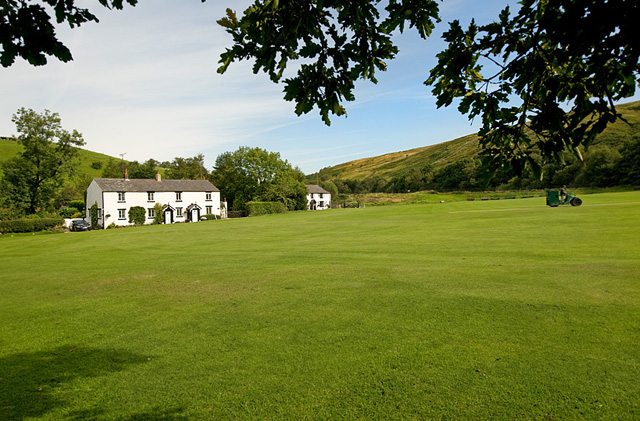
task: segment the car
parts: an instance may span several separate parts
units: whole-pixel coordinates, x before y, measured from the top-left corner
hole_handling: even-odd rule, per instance
[[[72,220],[70,227],[70,231],[87,231],[91,230],[90,224],[83,220],[74,220],[73,222]]]

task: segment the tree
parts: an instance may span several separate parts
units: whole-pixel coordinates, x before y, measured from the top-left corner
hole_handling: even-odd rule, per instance
[[[519,10],[513,15],[508,6],[500,14],[496,22],[478,27],[473,21],[465,30],[456,19],[444,37],[449,46],[438,55],[438,64],[431,71],[426,84],[431,86],[439,107],[459,103],[458,110],[470,118],[482,117],[481,141],[485,151],[483,163],[494,171],[509,165],[519,174],[526,164],[538,175],[547,160],[558,160],[560,151],[568,150],[580,157],[579,146],[586,147],[610,123],[620,118],[614,102],[633,95],[638,84],[640,48],[635,24],[640,20],[640,4],[635,0],[521,0]],[[297,74],[284,79],[284,99],[295,102],[295,111],[299,116],[317,107],[324,122],[330,124],[330,114],[345,115],[344,101],[354,101],[355,82],[361,79],[376,82],[375,72],[386,70],[386,61],[394,58],[398,50],[391,37],[394,31],[414,27],[422,38],[428,37],[439,18],[438,0],[258,0],[239,17],[231,9],[219,22],[233,38],[233,44],[221,55],[219,72],[223,74],[234,61],[254,59],[254,74],[263,71],[276,83],[282,81],[288,67],[297,66]],[[46,55],[53,55],[63,61],[71,61],[71,53],[56,37],[51,18],[42,3],[52,6],[58,23],[66,22],[72,27],[98,19],[86,9],[74,6],[75,0],[0,1],[0,61],[6,68],[19,56],[36,65],[46,64]],[[124,2],[135,5],[138,0],[98,0],[104,7],[122,9]],[[538,153],[544,162],[533,159]]]
[[[176,157],[167,167],[166,178],[173,179],[200,179],[209,175],[208,171],[204,166],[204,154],[199,154],[190,158]]]
[[[102,173],[103,178],[124,178],[124,170],[123,166],[128,166],[128,162],[123,162],[119,160],[110,157],[106,164],[103,168]]]
[[[78,153],[77,147],[84,145],[84,141],[81,134],[74,130],[70,133],[62,128],[59,115],[46,110],[41,115],[30,109],[20,108],[12,119],[19,134],[17,141],[25,148],[17,156],[4,162],[1,167],[4,174],[2,182],[2,188],[8,201],[18,209],[29,214],[35,213],[38,209],[46,207],[51,201],[62,184],[66,175],[72,172],[74,163]]]
[[[153,159],[149,159],[142,164],[137,161],[130,162],[126,167],[128,171],[127,171],[129,179],[151,179],[155,178],[157,171],[157,166],[158,162]]]
[[[282,202],[288,210],[305,210],[307,205],[307,198],[306,200],[307,191],[305,183],[305,176],[303,172],[297,168],[282,171],[277,174],[273,182],[267,184],[262,193],[261,192],[258,198],[264,201]]]
[[[459,110],[470,118],[481,116],[483,124],[480,133],[485,165],[495,171],[509,163],[518,174],[526,164],[540,175],[542,165],[532,157],[538,152],[545,160],[557,160],[560,151],[567,150],[579,155],[578,145],[586,146],[610,123],[621,117],[614,105],[615,101],[634,95],[638,80],[640,45],[637,41],[637,23],[640,18],[640,3],[634,0],[522,0],[520,9],[514,16],[508,7],[501,12],[497,22],[479,27],[473,21],[465,31],[457,20],[443,36],[449,45],[438,57],[438,64],[431,72],[426,84],[432,86],[439,108],[460,101]],[[233,61],[254,58],[254,74],[264,70],[274,82],[280,81],[291,61],[299,64],[297,75],[284,80],[285,99],[296,103],[296,114],[308,113],[316,105],[325,123],[329,124],[329,114],[341,115],[346,114],[341,102],[354,100],[354,81],[364,78],[375,83],[375,70],[385,70],[384,60],[392,59],[397,51],[389,35],[395,29],[402,31],[405,24],[416,28],[423,38],[427,37],[438,18],[438,4],[431,0],[312,1],[284,2],[265,0],[249,7],[239,20],[231,9],[219,22],[233,38],[233,45],[221,55],[219,72],[223,73]],[[384,3],[387,17],[381,19],[379,6]]]
[[[4,67],[8,67],[14,63],[16,57],[20,57],[26,60],[31,64],[36,66],[46,64],[48,55],[53,56],[64,62],[72,61],[72,55],[69,49],[57,39],[55,31],[47,6],[53,8],[57,24],[65,22],[72,28],[77,27],[86,22],[98,22],[98,18],[87,9],[75,6],[75,0],[5,0],[0,2],[0,43],[2,47],[0,54],[0,63]],[[137,0],[97,0],[100,4],[107,8],[122,9],[125,1],[131,5],[137,4]]]
[[[484,163],[495,170],[509,162],[519,174],[526,163],[537,173],[541,173],[541,165],[534,157],[539,152],[544,160],[560,160],[559,153],[567,149],[581,159],[580,146],[587,147],[607,125],[622,117],[614,105],[615,101],[634,95],[638,79],[640,47],[637,32],[637,23],[640,16],[640,3],[632,0],[559,0],[553,1],[523,0],[517,13],[513,16],[508,6],[501,13],[498,22],[479,27],[473,21],[465,31],[456,20],[444,35],[449,47],[438,55],[439,61],[425,84],[432,85],[438,106],[448,106],[456,99],[460,100],[459,110],[471,118],[481,116],[483,125],[479,133],[484,151]]]
[[[231,210],[243,210],[247,202],[254,200],[274,200],[283,201],[287,206],[292,205],[297,209],[296,198],[303,189],[306,198],[306,190],[304,184],[304,176],[298,169],[294,170],[286,160],[282,160],[278,152],[269,152],[260,148],[241,147],[233,152],[226,152],[218,156],[211,176],[213,183],[221,187],[222,197],[226,197]],[[292,199],[291,203],[286,199]]]
[[[102,177],[107,178],[123,178],[125,168],[127,171],[127,176],[131,179],[153,179],[155,176],[159,162],[153,159],[149,159],[143,163],[139,163],[138,161],[123,161],[111,158],[110,158],[104,167],[102,173]]]
[[[284,80],[285,99],[296,103],[295,111],[297,115],[310,112],[316,105],[324,122],[330,124],[329,114],[343,115],[347,112],[341,102],[354,100],[353,90],[355,81],[361,78],[377,83],[375,72],[387,69],[384,60],[393,59],[398,50],[391,40],[390,33],[397,29],[403,32],[405,24],[415,28],[424,39],[429,36],[438,18],[437,0],[388,0],[385,9],[388,16],[382,20],[379,9],[380,0],[361,1],[355,0],[330,0],[321,2],[312,0],[294,1],[265,0],[256,2],[245,11],[240,20],[231,9],[227,9],[227,16],[218,21],[233,38],[234,45],[222,54],[218,72],[224,73],[232,62],[245,59],[255,59],[254,72],[265,71],[273,82],[279,82],[290,62],[300,63],[296,76]]]

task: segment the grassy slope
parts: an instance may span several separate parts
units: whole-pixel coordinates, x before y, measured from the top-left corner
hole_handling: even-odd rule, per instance
[[[95,169],[90,166],[94,162],[102,162],[103,168],[111,157],[107,155],[82,149],[79,149],[79,162],[76,169],[78,174],[87,176],[91,178],[100,177],[102,173],[102,169]],[[0,138],[0,162],[8,159],[14,156],[22,150],[22,146],[16,142],[6,138]]]
[[[0,239],[0,419],[247,419],[485,419],[508,418],[543,419],[635,419],[639,415],[640,337],[640,225],[640,192],[585,195],[583,207],[547,208],[543,198],[303,212],[227,221]]]
[[[442,167],[464,158],[472,158],[479,153],[478,137],[475,133],[454,140],[435,145],[363,159],[352,161],[321,170],[324,173],[329,174],[330,178],[353,179],[362,179],[373,176],[378,176],[389,179],[397,175],[403,174],[414,168],[419,169],[429,162],[436,168]],[[634,102],[618,106],[619,111],[623,114],[629,124],[619,121],[609,127],[598,137],[594,143],[616,144],[640,136],[640,102]]]

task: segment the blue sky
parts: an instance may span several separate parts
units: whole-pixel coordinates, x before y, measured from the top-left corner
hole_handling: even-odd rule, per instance
[[[244,146],[259,147],[276,152],[306,173],[355,159],[440,143],[477,131],[478,127],[459,114],[455,108],[437,109],[429,88],[422,84],[435,62],[435,55],[444,47],[440,35],[450,21],[457,18],[466,24],[473,16],[480,24],[492,21],[506,4],[516,5],[516,1],[496,0],[444,0],[441,5],[443,19],[430,39],[425,42],[412,32],[394,37],[401,51],[396,59],[388,62],[388,71],[378,74],[379,83],[358,82],[355,102],[347,103],[348,118],[333,118],[331,127],[324,126],[316,110],[302,117],[295,116],[293,104],[283,100],[282,85],[274,85],[265,74],[253,75],[250,62],[234,63],[223,76],[217,73],[219,55],[230,43],[230,38],[216,23],[228,6],[240,12],[252,2],[244,0],[143,0],[135,7],[127,7],[122,11],[110,11],[83,0],[100,19],[100,24],[91,23],[75,29],[60,28],[59,37],[72,51],[75,60],[65,64],[51,58],[46,66],[35,68],[20,60],[8,69],[0,69],[0,136],[16,134],[10,117],[21,107],[59,112],[65,129],[76,129],[83,134],[87,149],[115,156],[125,153],[125,159],[143,161],[151,157],[161,161],[204,153],[206,166],[211,169],[218,154]]]

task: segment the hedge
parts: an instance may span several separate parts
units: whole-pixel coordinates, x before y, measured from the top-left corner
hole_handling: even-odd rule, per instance
[[[203,214],[205,215],[201,215],[200,218],[201,222],[203,220],[211,221],[209,220],[219,220],[220,218],[220,216],[215,214]]]
[[[33,218],[31,219],[19,219],[0,221],[0,233],[14,233],[35,232],[49,229],[63,224],[63,218]]]
[[[287,210],[283,203],[279,202],[264,202],[252,201],[246,203],[246,209],[249,216],[256,216],[268,214],[285,213]]]

